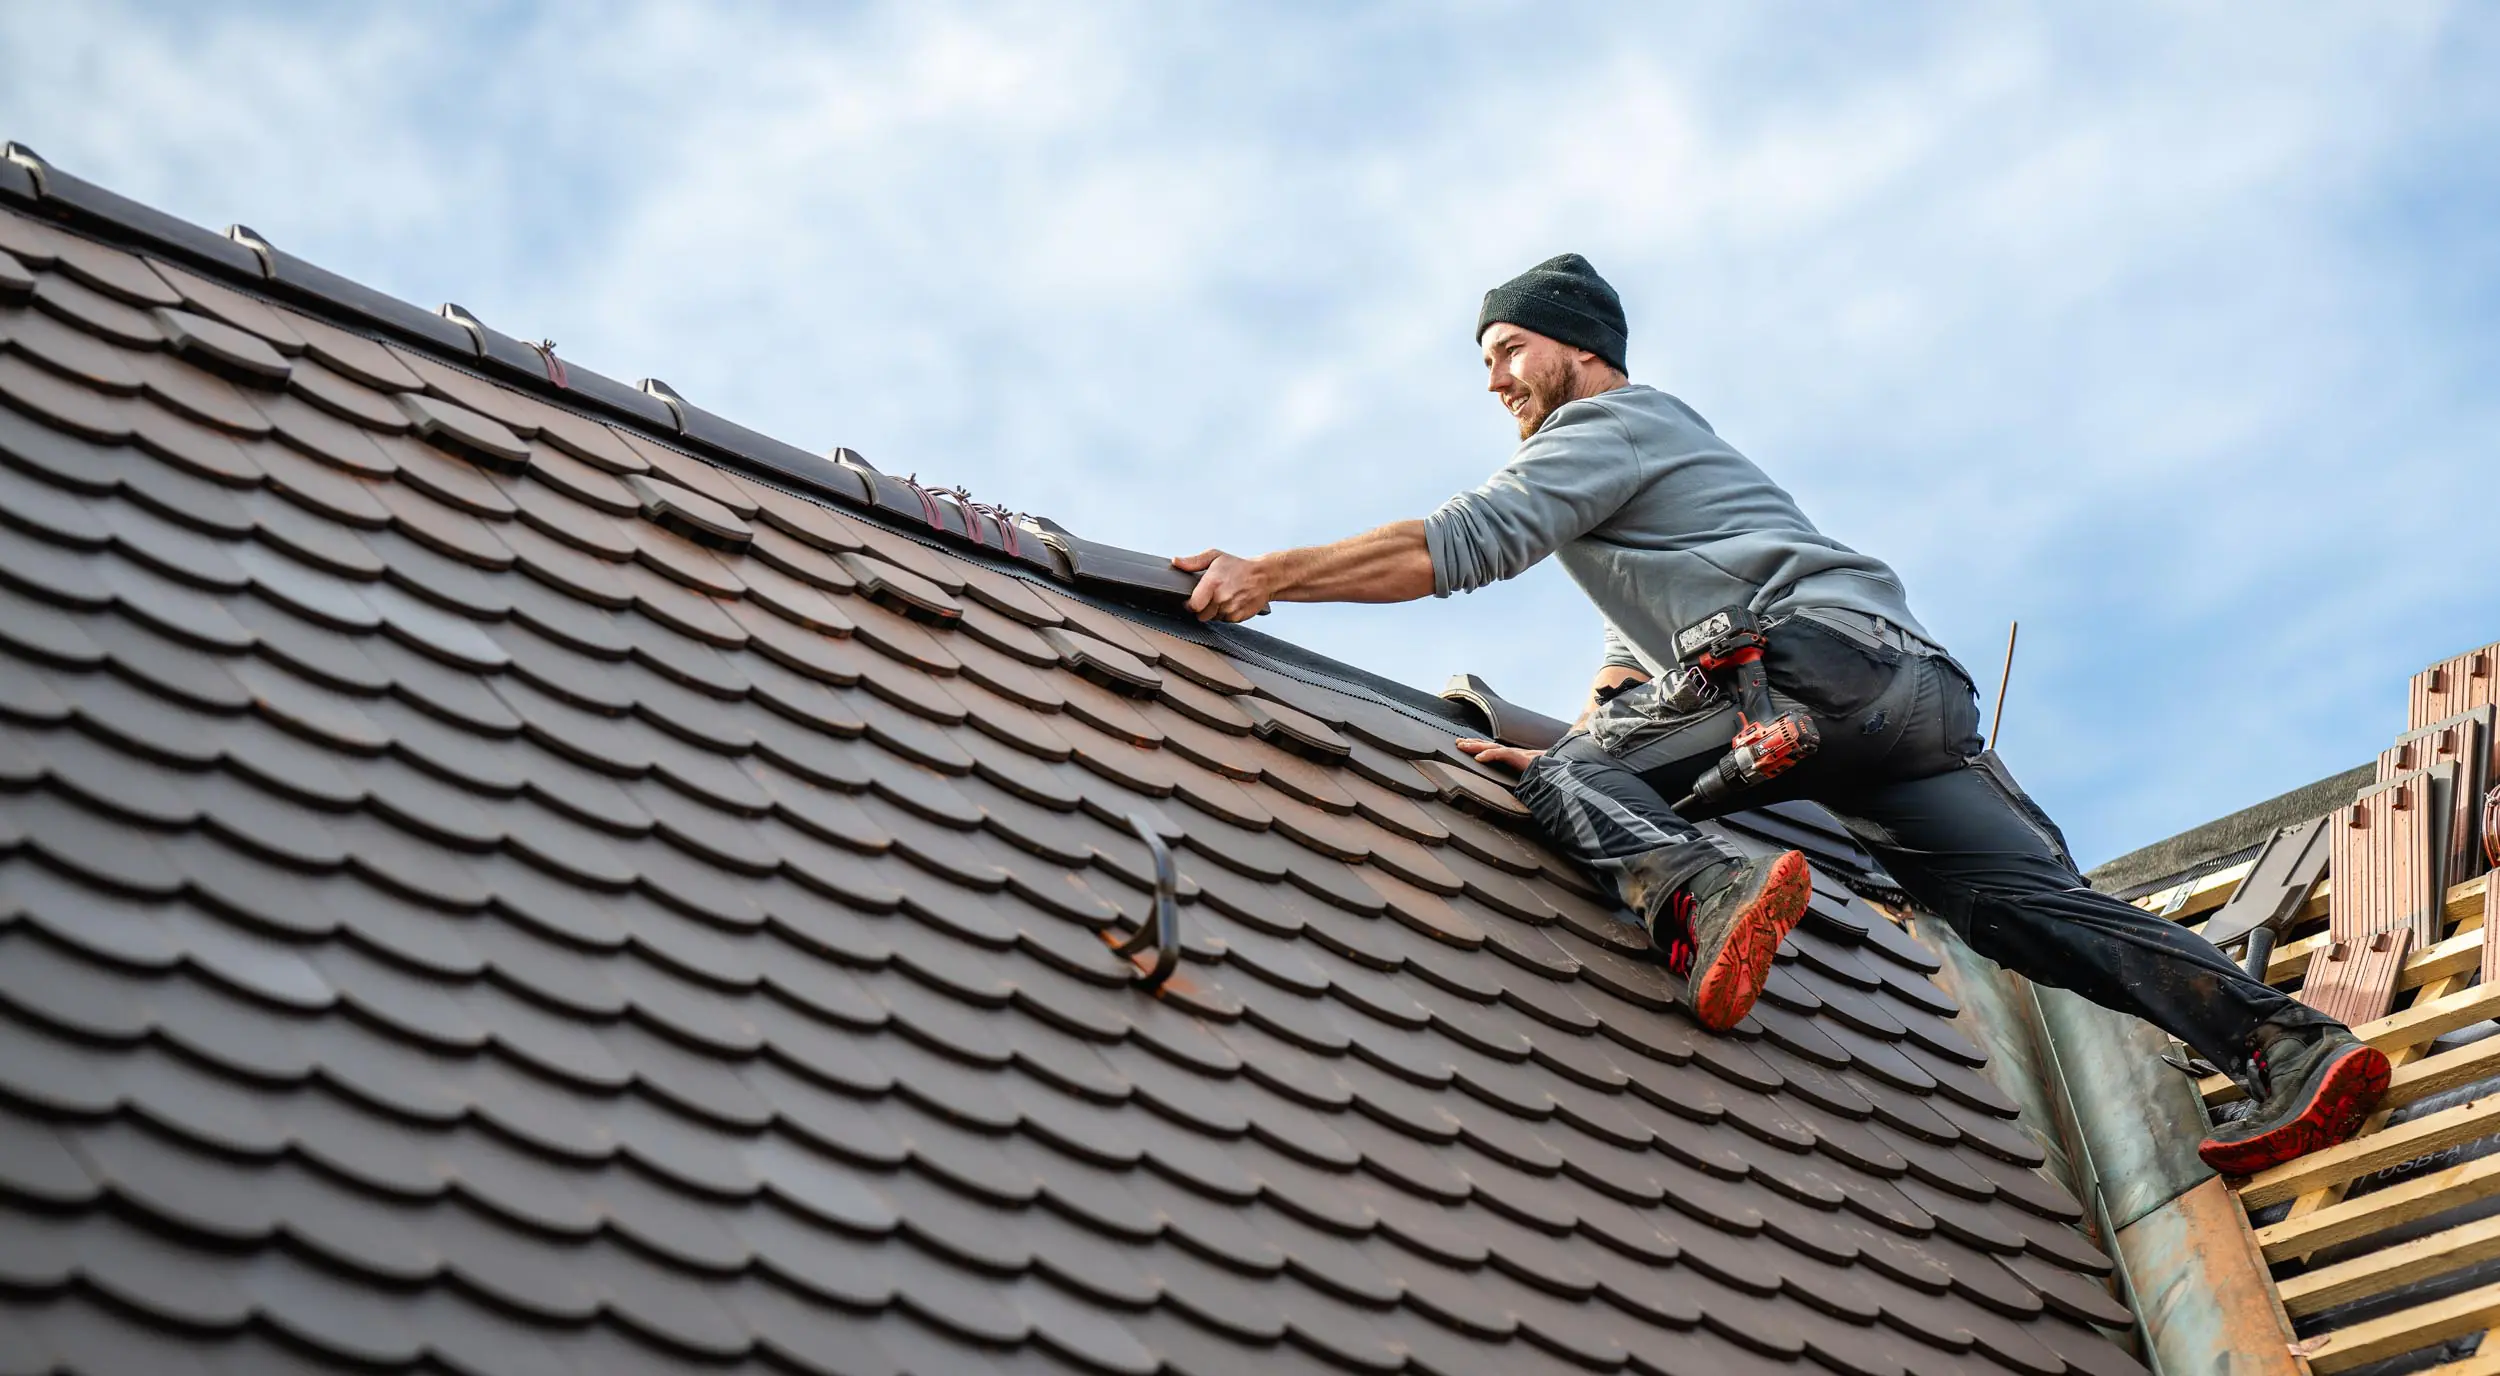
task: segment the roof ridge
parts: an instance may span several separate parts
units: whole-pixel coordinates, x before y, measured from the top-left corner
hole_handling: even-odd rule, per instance
[[[222,236],[59,170],[26,145],[10,140],[0,152],[0,201],[68,213],[64,229],[115,231],[220,273],[223,284],[271,305],[327,307],[329,322],[366,337],[425,348],[437,361],[487,383],[530,386],[539,397],[594,408],[684,455],[772,484],[787,494],[822,503],[958,557],[975,557],[995,571],[1045,575],[1063,593],[1071,589],[1116,611],[1179,612],[1195,580],[1162,558],[1081,537],[1049,517],[1028,517],[1059,560],[1045,568],[1039,559],[979,538],[978,517],[1005,509],[972,501],[963,487],[938,488],[886,474],[846,445],[817,456],[693,406],[661,379],[646,378],[633,390],[588,368],[556,359],[553,341],[530,345],[487,325],[466,308],[447,301],[433,314],[287,254],[251,227],[237,223]],[[1197,635],[1163,623],[1156,627],[1211,648],[1252,658],[1275,672],[1359,696],[1422,724],[1464,731],[1468,722],[1436,694],[1246,627],[1215,628],[1190,618]],[[933,496],[957,498],[959,514],[949,523]],[[470,348],[459,348],[454,331],[466,333]],[[665,412],[678,428],[658,423]]]
[[[872,513],[882,526],[940,536],[941,548],[1006,553],[1068,585],[1124,605],[1172,608],[1184,601],[1196,581],[1161,557],[1078,536],[1048,517],[1033,517],[1031,551],[1023,550],[1004,508],[972,501],[965,489],[932,487],[884,473],[847,446],[816,455],[695,406],[663,380],[648,377],[631,387],[588,368],[556,361],[552,343],[529,344],[493,328],[454,302],[430,312],[296,257],[246,225],[231,225],[223,236],[62,171],[25,145],[11,140],[0,151],[0,203],[15,202],[64,227],[128,241],[216,273],[222,285],[243,284],[271,303],[347,314],[360,334],[375,330],[487,382],[526,388],[534,398],[593,408],[683,452],[750,477],[771,476],[852,513]]]

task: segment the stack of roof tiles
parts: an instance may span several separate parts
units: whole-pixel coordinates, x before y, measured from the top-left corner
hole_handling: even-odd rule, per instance
[[[2411,683],[2409,725],[2354,790],[2349,774],[2285,796],[2329,812],[2281,826],[2247,859],[2208,855],[2137,900],[2231,946],[2264,929],[2280,941],[2253,959],[2270,982],[2351,1023],[2355,1033],[2387,1054],[2393,1069],[2385,1099],[2351,1139],[2234,1183],[2309,1369],[2324,1376],[2429,1370],[2435,1376],[2475,1376],[2500,1368],[2488,1331],[2500,1323],[2500,1226],[2491,1203],[2500,1192],[2500,981],[2493,977],[2500,909],[2483,846],[2482,799],[2492,774],[2500,644],[2427,667]],[[2241,1112],[2242,1088],[2214,1074],[2201,1087],[2217,1118]],[[2262,814],[2281,817],[2281,799]]]
[[[2365,1022],[2390,1012],[2409,953],[2439,941],[2447,892],[2487,868],[2481,833],[2484,792],[2500,742],[2495,722],[2500,644],[2425,668],[2411,683],[2408,729],[2379,759],[2376,780],[2323,823],[2332,846],[2327,872],[2334,877],[2328,941],[2314,954],[2303,983],[2303,1000],[2349,1023]],[[2495,967],[2486,951],[2486,979]]]
[[[1934,984],[1928,954],[1837,879],[1864,856],[1803,812],[1750,825],[1810,845],[1827,869],[1753,1019],[1712,1038],[1606,892],[1547,853],[1429,705],[1134,605],[1170,595],[1158,563],[774,445],[653,388],[622,389],[475,324],[377,298],[240,232],[217,238],[13,154],[0,179],[0,1371],[959,1372],[1505,1371],[2129,1373],[2102,1259]],[[1157,992],[1110,945],[1151,910],[1156,880],[1137,817],[1176,853],[1184,964]]]

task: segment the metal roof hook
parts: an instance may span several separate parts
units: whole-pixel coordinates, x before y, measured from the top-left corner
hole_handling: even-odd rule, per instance
[[[1177,875],[1169,850],[1144,812],[1132,812],[1127,819],[1132,829],[1145,844],[1152,860],[1155,883],[1152,908],[1147,919],[1134,934],[1112,947],[1115,954],[1127,958],[1150,947],[1158,953],[1154,965],[1141,973],[1140,979],[1148,990],[1159,990],[1179,966],[1181,947],[1176,899]]]

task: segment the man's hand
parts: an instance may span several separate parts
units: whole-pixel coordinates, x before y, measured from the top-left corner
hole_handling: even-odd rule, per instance
[[[1202,575],[1188,606],[1202,620],[1241,621],[1267,610],[1271,601],[1401,603],[1432,594],[1433,572],[1424,522],[1418,520],[1393,523],[1330,545],[1283,550],[1245,560],[1216,549],[1172,559],[1173,567]]]
[[[1462,738],[1454,742],[1457,748],[1471,755],[1481,763],[1509,768],[1523,773],[1544,752],[1508,746],[1492,741],[1473,738]]]
[[[1241,558],[1213,549],[1193,555],[1176,557],[1170,562],[1178,569],[1202,575],[1188,603],[1189,610],[1202,620],[1244,621],[1267,610],[1272,593],[1266,585],[1261,560]]]

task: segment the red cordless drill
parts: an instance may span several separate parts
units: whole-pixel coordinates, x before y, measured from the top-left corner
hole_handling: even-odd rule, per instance
[[[1696,780],[1692,792],[1674,806],[1678,813],[1723,806],[1734,794],[1760,785],[1786,772],[1819,749],[1820,734],[1810,717],[1802,713],[1775,714],[1762,659],[1767,642],[1757,619],[1742,607],[1728,607],[1678,632],[1675,640],[1680,662],[1696,666],[1715,679],[1729,679],[1739,714],[1739,728],[1726,755]]]

